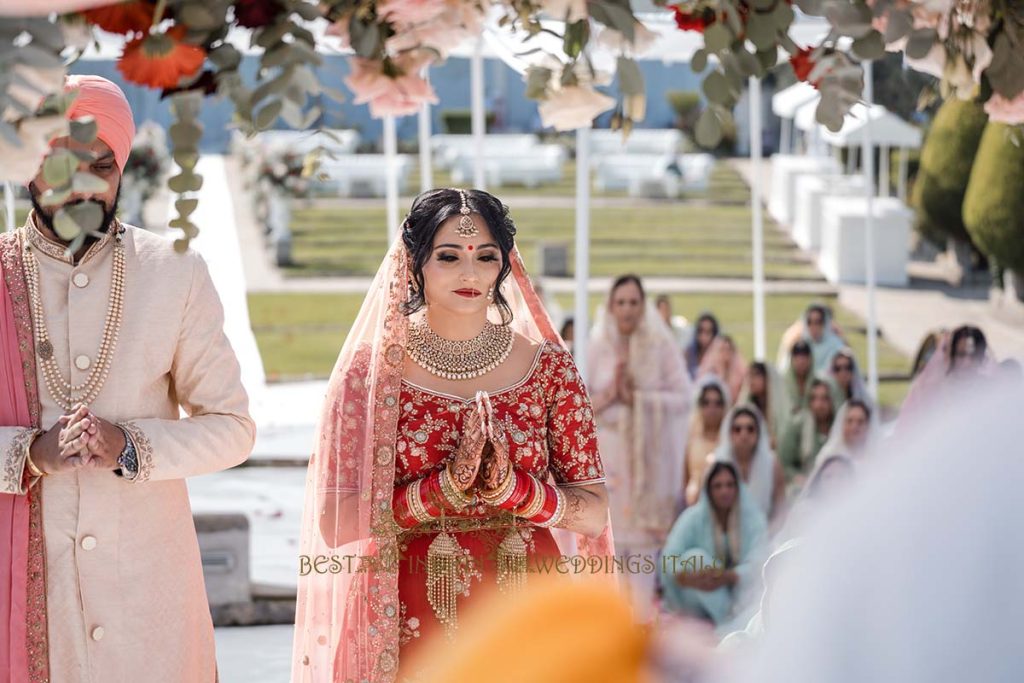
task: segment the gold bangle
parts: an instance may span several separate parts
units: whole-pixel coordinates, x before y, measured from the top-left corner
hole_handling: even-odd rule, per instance
[[[416,480],[409,485],[406,490],[406,502],[409,509],[410,513],[417,522],[422,523],[429,522],[433,517],[429,513],[422,501],[420,490],[422,480]]]
[[[514,492],[516,485],[516,478],[514,470],[510,464],[508,473],[503,481],[492,492],[484,491],[479,492],[480,498],[487,504],[495,507],[499,507],[509,499]]]
[[[450,505],[457,510],[461,510],[476,503],[476,497],[468,495],[464,492],[458,489],[453,479],[449,468],[446,466],[440,475],[440,486],[442,494]]]
[[[540,513],[546,503],[547,491],[545,484],[536,478],[533,478],[534,494],[526,508],[516,516],[529,519]]]
[[[35,465],[31,458],[30,453],[31,447],[35,440],[39,437],[41,432],[37,429],[28,437],[25,447],[25,463],[32,477],[43,477],[48,476],[49,473],[43,471]]]

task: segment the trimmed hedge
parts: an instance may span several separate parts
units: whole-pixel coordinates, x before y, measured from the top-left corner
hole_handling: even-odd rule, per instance
[[[927,134],[920,156],[920,163],[910,202],[916,210],[916,228],[922,236],[944,248],[949,237],[970,242],[970,237],[962,219],[962,207],[972,166],[988,118],[981,105],[975,102],[951,98],[940,107]]]
[[[963,205],[963,221],[975,245],[1000,266],[1019,272],[1024,271],[1024,145],[1016,144],[1010,139],[1011,127],[1005,124],[991,122],[986,126],[972,169]]]

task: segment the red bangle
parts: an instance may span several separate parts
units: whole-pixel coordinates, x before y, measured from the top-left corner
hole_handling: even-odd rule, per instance
[[[545,499],[544,504],[540,512],[532,517],[526,518],[531,522],[538,524],[542,524],[552,519],[556,512],[558,507],[558,497],[559,493],[555,487],[547,483],[542,482],[538,482],[544,490]]]
[[[498,507],[505,510],[512,511],[522,506],[529,498],[534,476],[519,470],[513,470],[513,475],[516,479],[512,494],[502,503]]]

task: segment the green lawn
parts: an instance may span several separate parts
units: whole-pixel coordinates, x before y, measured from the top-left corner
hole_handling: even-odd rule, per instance
[[[595,207],[591,214],[591,273],[596,276],[610,276],[633,271],[643,276],[716,277],[748,278],[752,276],[750,236],[751,212],[748,204],[733,201],[687,200],[661,203],[639,202],[631,206]],[[373,275],[386,249],[385,207],[353,207],[349,201],[338,199],[319,199],[297,205],[292,222],[294,266],[285,271],[294,276]],[[573,272],[575,212],[572,208],[538,208],[522,198],[502,192],[517,224],[517,242],[531,272],[539,272],[541,244],[567,246],[570,276]],[[768,279],[821,279],[819,274],[807,258],[768,220],[765,238],[765,271]],[[749,192],[737,174],[729,166],[718,164],[715,173],[722,195],[744,196],[749,203]]]
[[[353,294],[251,294],[249,298],[250,316],[268,377],[271,381],[328,376],[345,337],[362,301],[362,296]],[[672,297],[674,311],[693,320],[703,310],[713,311],[722,323],[724,331],[732,336],[747,359],[753,356],[752,298],[748,295],[679,294]],[[799,295],[772,295],[767,298],[766,307],[769,360],[774,360],[781,334],[813,298]],[[832,299],[829,300],[859,359],[866,359],[866,340],[862,321]],[[882,339],[879,344],[879,366],[881,375],[908,373],[909,361]],[[907,391],[906,381],[886,381],[881,386],[882,405],[897,406]],[[558,295],[557,300],[566,312],[571,312],[572,302],[570,295]],[[600,304],[601,297],[595,296],[591,302],[592,308]]]

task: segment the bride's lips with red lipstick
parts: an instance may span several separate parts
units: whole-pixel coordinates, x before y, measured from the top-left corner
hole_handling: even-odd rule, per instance
[[[458,295],[468,298],[474,298],[482,295],[478,290],[473,289],[461,289],[453,291]]]

